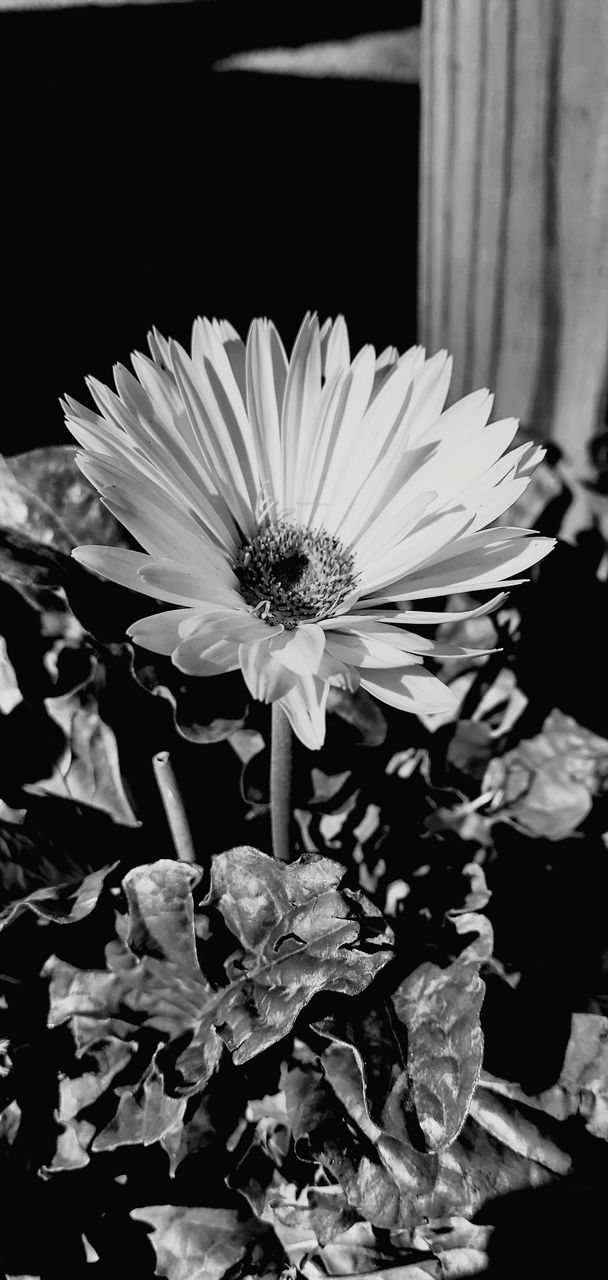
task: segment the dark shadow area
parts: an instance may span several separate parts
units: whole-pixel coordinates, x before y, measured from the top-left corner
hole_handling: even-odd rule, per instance
[[[551,1185],[509,1195],[489,1205],[484,1215],[479,1215],[477,1220],[492,1221],[495,1225],[488,1249],[489,1267],[483,1274],[491,1280],[513,1280],[514,1275],[524,1280],[540,1277],[568,1276],[579,1277],[595,1275],[602,1255],[601,1222],[605,1208],[606,1162],[604,1146],[596,1141],[594,1163],[589,1162],[584,1180],[574,1176],[563,1179]]]
[[[185,342],[197,313],[229,317],[243,332],[254,314],[270,314],[290,345],[306,309],[347,314],[354,346],[371,339],[380,349],[390,341],[403,348],[415,339],[418,128],[418,88],[410,86],[212,73],[213,61],[241,48],[354,35],[359,24],[349,6],[308,6],[295,21],[293,7],[209,4],[2,14],[0,72],[5,193],[3,231],[5,256],[3,348],[10,353],[4,392],[2,449],[7,454],[66,439],[57,397],[64,392],[86,398],[83,381],[88,372],[109,381],[112,364],[143,345],[151,323]],[[407,25],[419,17],[419,5],[378,5],[373,10],[373,29]]]

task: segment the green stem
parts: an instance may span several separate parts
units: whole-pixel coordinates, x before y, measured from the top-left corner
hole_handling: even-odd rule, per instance
[[[278,702],[273,702],[272,707],[271,739],[270,790],[272,845],[275,858],[285,862],[290,862],[291,789],[292,759],[292,730],[287,716]]]
[[[196,863],[196,855],[183,801],[175,775],[169,753],[162,750],[153,757],[153,769],[178,859],[188,862]]]

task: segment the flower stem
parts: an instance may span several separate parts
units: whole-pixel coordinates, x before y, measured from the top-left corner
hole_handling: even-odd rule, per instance
[[[271,739],[270,790],[272,845],[275,858],[285,862],[290,862],[291,787],[292,763],[292,731],[288,718],[279,702],[273,702],[272,707]]]
[[[153,757],[153,770],[159,790],[178,859],[195,864],[196,856],[192,836],[183,801],[175,775],[169,753],[162,750]]]

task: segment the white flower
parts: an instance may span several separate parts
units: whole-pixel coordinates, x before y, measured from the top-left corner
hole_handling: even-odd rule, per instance
[[[442,412],[450,380],[450,360],[444,351],[427,360],[419,346],[401,356],[391,347],[378,358],[368,345],[351,361],[344,319],[319,326],[316,317],[305,317],[289,360],[276,330],[267,319],[253,321],[245,344],[230,324],[198,318],[193,327],[191,354],[154,331],[148,336],[152,359],[136,352],[132,358],[135,376],[119,364],[115,371],[116,393],[93,379],[87,381],[99,413],[66,399],[67,424],[85,451],[79,464],[108,507],[143,547],[141,552],[105,547],[80,547],[73,553],[81,563],[105,577],[173,606],[136,622],[128,631],[133,640],[153,652],[170,655],[179,670],[202,677],[240,668],[253,698],[281,703],[297,735],[310,748],[323,744],[328,686],[362,687],[389,705],[413,712],[445,712],[455,702],[449,689],[423,666],[424,657],[462,656],[466,649],[433,641],[410,628],[489,613],[506,597],[499,595],[472,612],[455,615],[416,609],[423,599],[508,586],[551,549],[553,541],[518,528],[487,527],[520,496],[544,451],[527,444],[506,452],[518,428],[513,418],[487,425],[493,398],[482,389]]]

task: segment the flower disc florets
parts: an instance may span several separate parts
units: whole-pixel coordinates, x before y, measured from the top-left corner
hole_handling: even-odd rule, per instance
[[[315,530],[283,520],[267,527],[243,543],[235,558],[234,570],[239,581],[243,598],[253,608],[257,616],[270,625],[282,624],[286,630],[293,630],[299,623],[328,617],[335,612],[355,586],[354,556],[351,550],[343,547],[339,539],[323,530]]]

